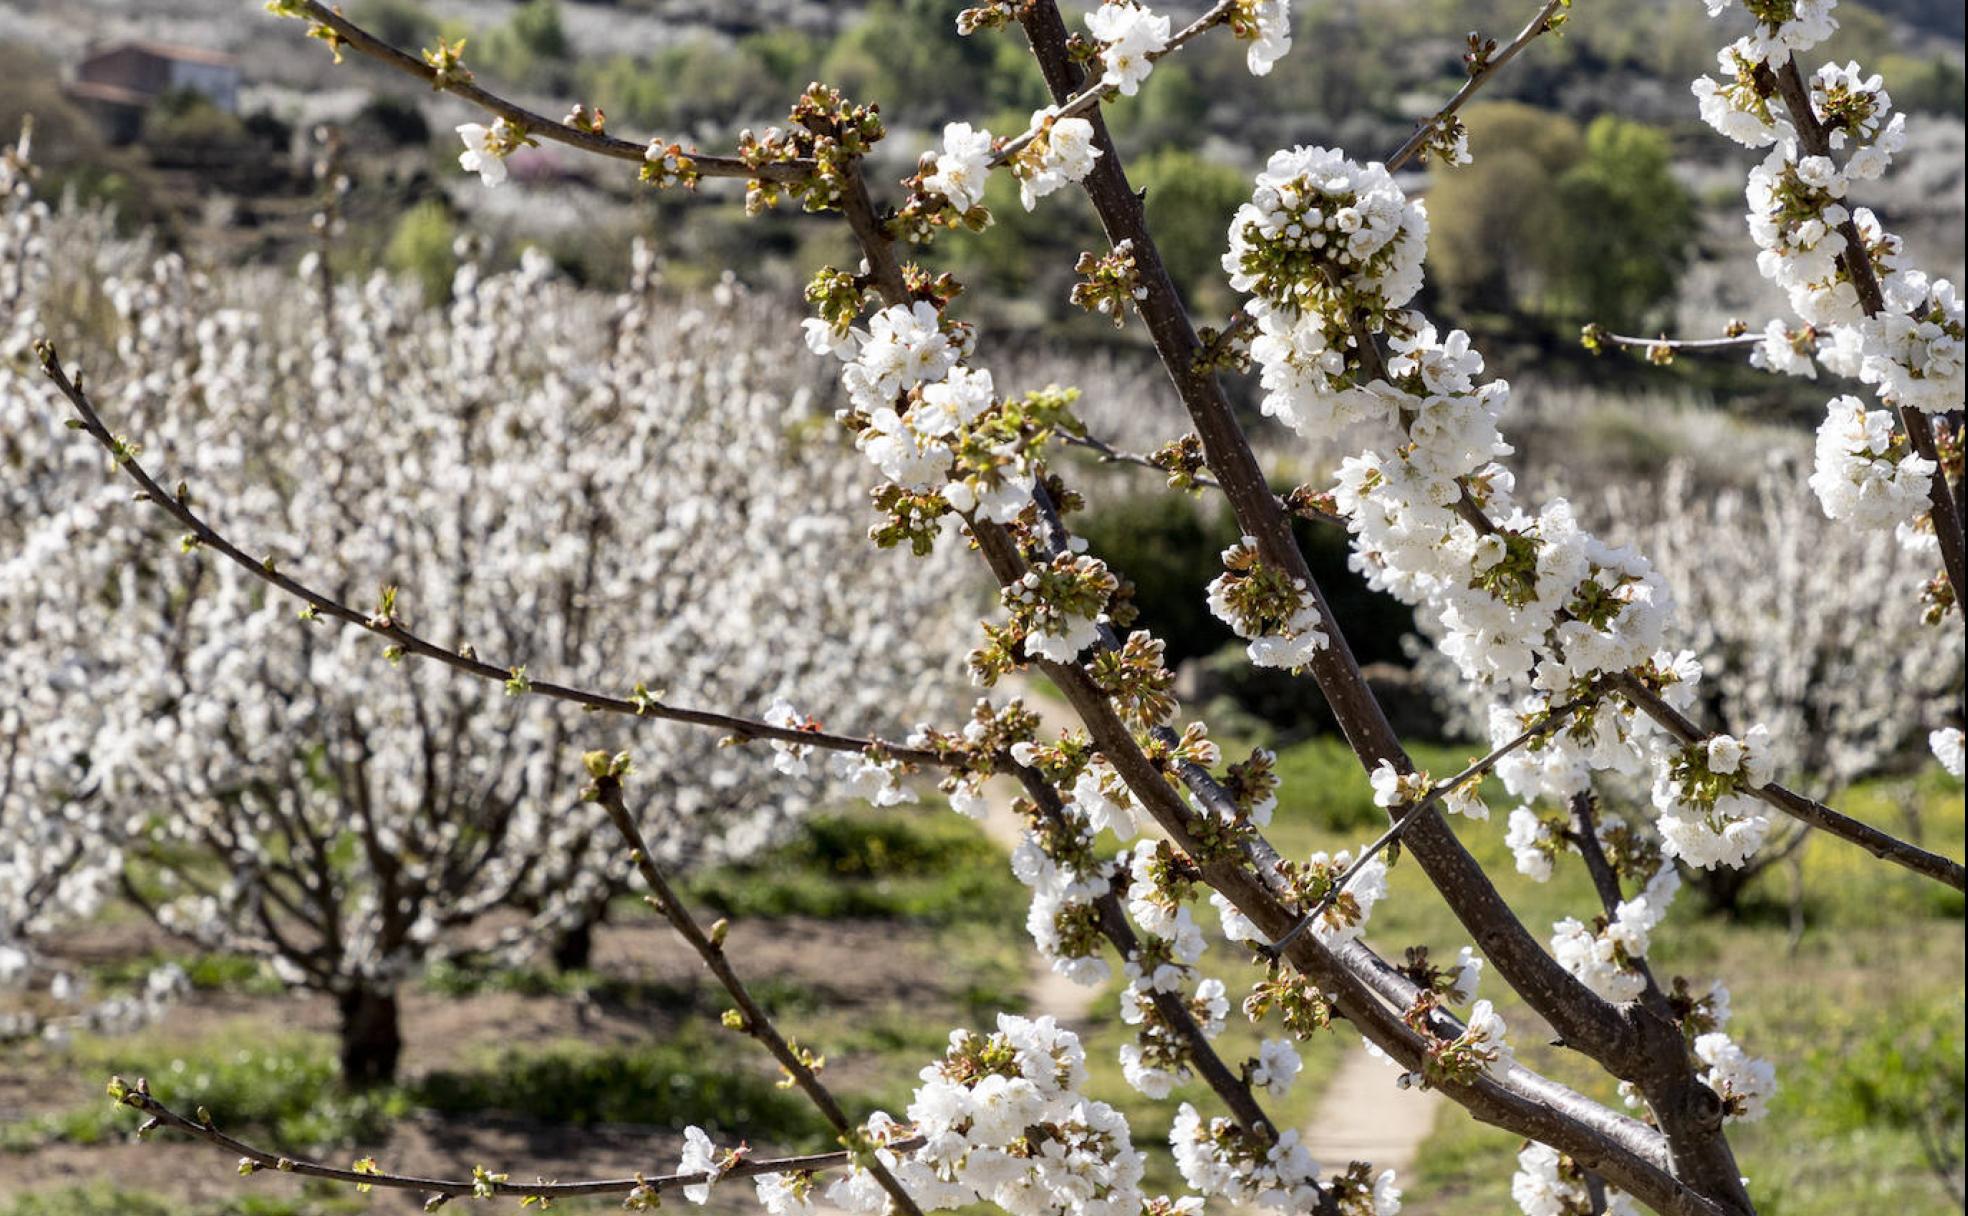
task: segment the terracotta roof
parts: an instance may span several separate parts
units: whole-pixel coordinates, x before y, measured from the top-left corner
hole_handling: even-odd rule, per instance
[[[89,81],[71,81],[64,84],[64,91],[69,95],[79,99],[127,106],[146,107],[155,99],[151,94],[106,83]]]

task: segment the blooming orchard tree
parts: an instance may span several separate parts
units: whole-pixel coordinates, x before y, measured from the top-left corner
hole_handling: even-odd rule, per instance
[[[1819,797],[1833,797],[1852,782],[1929,748],[1927,722],[1946,720],[1962,693],[1957,638],[1926,623],[1915,593],[1924,580],[1926,556],[1904,547],[1878,545],[1872,537],[1824,517],[1816,495],[1793,461],[1777,459],[1747,486],[1700,494],[1688,464],[1673,464],[1658,481],[1607,488],[1604,512],[1617,532],[1655,560],[1688,624],[1687,640],[1703,667],[1696,701],[1707,717],[1764,724],[1776,770],[1811,775]],[[1804,827],[1794,824],[1742,866],[1687,870],[1696,885],[1715,906],[1733,907],[1752,878],[1802,842]],[[1440,655],[1426,655],[1420,667],[1430,685],[1463,718],[1481,722],[1482,699]],[[1602,792],[1646,795],[1640,782],[1616,791],[1601,781]],[[1525,854],[1526,864],[1538,874],[1547,872],[1541,856]],[[1424,629],[1434,635],[1440,626],[1425,617]]]
[[[841,1170],[824,1194],[850,1211],[916,1213],[986,1198],[1015,1213],[1193,1212],[1206,1197],[1292,1210],[1384,1215],[1399,1209],[1398,1180],[1368,1163],[1319,1163],[1263,1107],[1294,1075],[1295,1042],[1342,1018],[1403,1076],[1532,1141],[1513,1188],[1527,1213],[1633,1210],[1736,1216],[1756,1210],[1726,1128],[1765,1113],[1775,1071],[1728,1034],[1729,991],[1713,978],[1655,977],[1646,954],[1685,866],[1742,866],[1785,815],[1960,890],[1963,868],[1779,785],[1776,746],[1765,724],[1697,722],[1700,668],[1667,580],[1640,552],[1593,536],[1572,503],[1519,498],[1500,426],[1511,395],[1466,337],[1411,307],[1424,281],[1427,214],[1393,175],[1418,157],[1467,158],[1456,110],[1499,69],[1569,15],[1551,0],[1509,44],[1472,38],[1465,87],[1384,161],[1317,146],[1282,149],[1269,160],[1228,231],[1224,270],[1248,304],[1221,330],[1198,334],[1175,291],[1100,109],[1133,93],[1159,60],[1220,29],[1249,43],[1252,70],[1272,71],[1288,46],[1286,0],[1222,0],[1185,28],[1137,3],[1103,3],[1076,36],[1051,0],[992,0],[959,15],[960,34],[1023,33],[1053,98],[1022,132],[1004,136],[953,123],[890,205],[871,195],[865,157],[887,135],[878,111],[816,84],[794,103],[786,126],[740,135],[736,156],[609,135],[598,108],[555,122],[486,90],[451,44],[408,56],[313,0],[274,0],[335,51],[364,53],[453,93],[493,120],[460,126],[464,166],[496,186],[506,154],[543,138],[630,163],[656,188],[742,178],[752,211],[791,202],[845,219],[862,259],[813,278],[806,345],[840,364],[840,420],[876,470],[874,541],[928,555],[974,549],[1001,589],[967,663],[982,686],[1034,668],[1060,688],[1084,727],[1048,737],[1017,703],[980,702],[963,726],[928,724],[901,744],[813,731],[784,711],[750,725],[793,770],[827,749],[874,773],[902,760],[939,768],[956,809],[975,810],[987,775],[1012,775],[1031,831],[1012,864],[1034,893],[1029,929],[1052,965],[1083,983],[1124,976],[1125,1072],[1151,1098],[1186,1074],[1208,1083],[1214,1108],[1179,1107],[1169,1149],[1191,1194],[1143,1196],[1140,1148],[1121,1114],[1083,1094],[1083,1046],[1046,1018],[956,1031],[904,1112],[851,1123],[812,1067],[754,1003],[720,943],[675,896],[641,832],[628,756],[591,751],[585,797],[609,815],[655,902],[734,997],[728,1023],[762,1043],[841,1135],[842,1153],[761,1161],[692,1132],[674,1175],[580,1184],[512,1183],[502,1173],[435,1181],[276,1159],[118,1079],[110,1092],[151,1119],[229,1147],[255,1165],[452,1195],[618,1194],[633,1209],[674,1186],[699,1203],[725,1178],[751,1176],[768,1211],[808,1212],[821,1168]],[[1124,574],[1089,556],[1067,521],[1082,502],[1049,449],[1080,432],[1070,393],[1003,383],[981,362],[954,283],[903,260],[946,228],[989,224],[977,183],[996,170],[1014,174],[1031,209],[1079,185],[1110,241],[1081,260],[1076,300],[1110,318],[1141,320],[1195,429],[1149,459],[1178,483],[1224,494],[1245,534],[1204,596],[1263,662],[1299,672],[1321,688],[1391,823],[1380,838],[1337,856],[1281,857],[1265,839],[1279,784],[1267,753],[1230,761],[1176,703],[1160,640],[1137,628]],[[1730,135],[1771,150],[1748,196],[1764,267],[1835,353],[1827,366],[1879,395],[1884,411],[1835,400],[1815,488],[1834,520],[1899,529],[1941,564],[1927,599],[1938,616],[1954,612],[1962,565],[1960,521],[1945,466],[1958,450],[1961,315],[1952,290],[1901,264],[1897,244],[1845,196],[1890,161],[1900,130],[1879,88],[1850,69],[1806,76],[1795,59],[1832,30],[1829,0],[1752,0],[1748,35],[1725,54],[1726,81],[1698,87],[1703,111]],[[1345,529],[1370,580],[1441,622],[1441,650],[1488,700],[1492,753],[1440,780],[1416,770],[1363,678],[1290,529],[1294,514]],[[638,703],[531,681],[432,641],[386,600],[371,612],[261,567],[191,498],[156,480],[168,461],[136,453],[50,345],[41,363],[81,426],[200,549],[403,652],[540,694],[634,714]],[[1550,936],[1522,922],[1459,839],[1489,819],[1476,782],[1492,770],[1518,803],[1507,828],[1521,868],[1543,873],[1578,856],[1600,897]],[[1396,838],[1472,938],[1453,966],[1387,964],[1367,940]],[[1273,495],[1218,378],[1249,360],[1261,373],[1265,411],[1304,437],[1349,445],[1336,482]],[[1610,1108],[1519,1063],[1503,1018],[1478,992],[1478,969],[1519,996],[1570,1050],[1620,1084],[1626,1108]],[[1650,824],[1602,823],[1592,790],[1604,773],[1641,778],[1652,790]],[[1241,1069],[1215,1048],[1233,993],[1274,1038]],[[1193,904],[1208,895],[1232,944],[1212,976]],[[634,434],[645,404],[626,405],[597,431],[597,442]],[[747,496],[705,507],[736,529],[762,504]],[[270,638],[241,663],[279,664]],[[744,621],[778,638],[799,620]]]
[[[91,390],[137,419],[159,455],[237,485],[226,514],[267,541],[266,569],[304,561],[342,595],[371,594],[375,619],[414,624],[461,653],[521,657],[499,689],[374,646],[279,597],[230,562],[171,560],[177,540],[74,464],[70,437],[44,425],[50,401],[10,394],[10,526],[20,526],[5,619],[27,701],[7,710],[17,784],[4,802],[12,864],[7,924],[39,928],[52,904],[85,913],[128,860],[127,893],[164,928],[204,946],[259,954],[288,982],[332,994],[341,1006],[343,1074],[356,1082],[388,1079],[400,1049],[394,989],[408,970],[484,915],[520,903],[534,912],[515,944],[595,913],[627,876],[612,830],[572,796],[574,718],[528,692],[535,679],[621,680],[621,694],[657,710],[672,683],[762,714],[784,700],[897,723],[952,681],[957,602],[948,580],[849,578],[864,543],[848,518],[863,497],[852,451],[799,419],[814,407],[797,371],[762,353],[702,359],[731,332],[772,332],[778,313],[729,290],[700,306],[657,299],[650,256],[638,249],[632,288],[612,303],[553,281],[546,259],[529,252],[510,275],[460,269],[449,310],[433,312],[386,281],[331,285],[325,302],[267,275],[199,276],[173,256],[106,287],[121,323],[120,378],[104,377]],[[717,733],[663,726],[642,741],[670,770],[645,826],[666,864],[685,864],[755,850],[835,779],[878,797],[902,794],[880,766],[795,773],[768,747],[721,747]],[[801,620],[783,644],[761,649],[734,621]],[[81,233],[54,219],[56,241],[79,255]]]

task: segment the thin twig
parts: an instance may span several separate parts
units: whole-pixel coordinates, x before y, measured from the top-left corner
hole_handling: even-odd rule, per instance
[[[1402,167],[1426,145],[1429,134],[1439,123],[1454,116],[1484,84],[1537,38],[1555,26],[1552,20],[1558,9],[1569,6],[1570,0],[1547,0],[1540,10],[1509,44],[1490,55],[1483,66],[1472,71],[1469,78],[1451,99],[1426,123],[1418,127],[1384,163],[1388,171],[1392,172]]]
[[[655,694],[638,694],[633,700],[521,676],[525,666],[503,667],[436,644],[410,631],[395,616],[363,613],[278,571],[271,557],[257,561],[213,528],[189,506],[189,495],[167,493],[137,459],[132,449],[108,429],[86,393],[66,372],[52,343],[40,344],[41,368],[75,410],[81,428],[111,453],[117,465],[140,487],[141,495],[186,528],[198,546],[214,550],[265,583],[307,604],[313,612],[366,630],[390,641],[407,655],[429,659],[478,678],[507,685],[508,690],[578,704],[588,709],[714,728],[740,739],[765,739],[835,751],[860,752],[875,749],[895,760],[941,767],[952,762],[933,751],[879,739],[776,726],[759,719],[667,704]]]
[[[582,795],[600,804],[631,851],[631,861],[651,892],[649,901],[694,950],[737,1005],[741,1030],[763,1046],[838,1134],[847,1138],[854,1126],[833,1094],[820,1080],[809,1058],[780,1032],[730,964],[722,946],[722,928],[715,925],[709,934],[699,925],[654,862],[635,819],[623,801],[622,780],[627,774],[626,758],[591,752],[586,759],[593,782]],[[892,1198],[898,1210],[911,1216],[922,1216],[913,1198],[880,1160],[868,1154],[865,1167]]]
[[[1599,330],[1592,335],[1597,341],[1625,347],[1650,348],[1660,347],[1678,351],[1699,351],[1737,348],[1756,345],[1764,340],[1765,334],[1758,332],[1712,338],[1676,339],[1664,337],[1644,338]]]
[[[475,85],[469,78],[440,81],[434,67],[376,37],[336,9],[312,0],[305,0],[302,6],[308,19],[332,30],[345,45],[370,58],[422,80],[522,128],[528,135],[536,135],[594,154],[640,164],[644,161],[648,145],[574,127],[520,106]],[[739,158],[693,152],[688,153],[697,174],[701,176],[784,182],[802,181],[812,174],[814,163],[806,159],[751,165]]]
[[[1350,863],[1331,885],[1330,889],[1279,939],[1257,946],[1260,952],[1275,959],[1322,914],[1336,902],[1348,884],[1371,859],[1399,839],[1422,814],[1459,787],[1484,775],[1499,762],[1520,747],[1554,730],[1579,709],[1597,700],[1597,692],[1592,696],[1584,697],[1551,709],[1534,725],[1453,776],[1437,783],[1412,803],[1389,809],[1395,820]]]
[[[489,1192],[496,1196],[549,1199],[630,1194],[640,1189],[650,1194],[729,1178],[836,1168],[850,1164],[853,1156],[845,1151],[776,1158],[741,1159],[719,1173],[674,1173],[560,1183],[542,1181],[529,1184],[499,1181],[415,1176],[385,1172],[367,1173],[267,1151],[222,1131],[206,1118],[187,1118],[149,1094],[141,1080],[117,1100],[148,1116],[143,1132],[162,1126],[176,1129],[231,1152],[258,1167],[276,1172],[355,1185],[421,1192],[433,1196],[470,1197]],[[920,1139],[890,1145],[899,1151],[918,1146]]]
[[[1237,6],[1236,0],[1221,1],[1185,28],[1173,35],[1163,49],[1143,56],[1150,62],[1158,61],[1217,26],[1227,22]],[[1057,106],[1056,113],[1047,116],[1049,120],[1080,115],[1093,109],[1112,96],[1118,95],[1118,89],[1102,84],[1097,81]],[[1008,163],[1043,132],[1044,123],[1033,125],[1019,135],[1007,141],[993,153],[990,161],[991,167],[998,167]]]

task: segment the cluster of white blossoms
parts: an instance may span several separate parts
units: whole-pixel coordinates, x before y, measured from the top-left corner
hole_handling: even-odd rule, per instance
[[[1428,222],[1421,206],[1409,203],[1381,165],[1359,166],[1336,151],[1311,146],[1275,152],[1257,179],[1253,198],[1234,215],[1223,265],[1234,289],[1255,293],[1248,307],[1258,325],[1251,347],[1265,390],[1262,409],[1303,434],[1324,432],[1361,419],[1392,419],[1397,403],[1349,374],[1347,351],[1353,344],[1351,313],[1354,307],[1397,307],[1411,298],[1421,283]],[[1442,365],[1439,372],[1453,380],[1456,368]]]
[[[1040,133],[1011,166],[1021,185],[1021,203],[1027,211],[1034,210],[1037,200],[1068,185],[1083,181],[1104,152],[1094,144],[1094,129],[1088,120],[1075,116],[1060,117],[1057,105],[1033,112],[1030,125]]]
[[[1817,432],[1815,468],[1809,480],[1827,517],[1870,529],[1893,529],[1907,522],[1927,508],[1936,463],[1910,451],[1890,410],[1868,410],[1858,398],[1843,394],[1829,402],[1826,417]]]
[[[1379,165],[1361,166],[1327,149],[1303,148],[1275,155],[1232,223],[1225,267],[1258,323],[1251,353],[1262,371],[1265,411],[1310,437],[1340,433],[1368,446],[1341,464],[1332,500],[1354,535],[1353,565],[1374,585],[1417,607],[1464,680],[1492,690],[1491,743],[1499,746],[1536,724],[1561,701],[1588,699],[1563,726],[1512,752],[1496,769],[1509,792],[1526,802],[1566,799],[1589,788],[1593,772],[1653,773],[1666,852],[1695,864],[1742,863],[1769,827],[1745,791],[1768,780],[1760,733],[1717,743],[1717,757],[1684,749],[1625,699],[1594,692],[1605,679],[1632,673],[1677,707],[1688,707],[1701,671],[1691,654],[1664,649],[1674,605],[1666,582],[1639,553],[1592,536],[1563,499],[1534,510],[1516,505],[1511,474],[1494,462],[1511,452],[1497,424],[1510,392],[1502,381],[1481,382],[1483,362],[1460,331],[1442,336],[1426,317],[1405,307],[1420,286],[1427,220]],[[1561,924],[1552,944],[1562,964],[1601,994],[1626,1001],[1645,985],[1637,967],[1679,881],[1664,864],[1642,891],[1596,928],[1574,921]],[[1453,1074],[1506,1067],[1511,1057],[1502,1020],[1488,1002],[1477,1002],[1460,1038],[1431,1047],[1431,1067]],[[1512,813],[1508,841],[1523,871],[1543,879],[1569,844],[1562,830],[1525,805]],[[1425,777],[1406,781],[1391,767],[1375,775],[1376,802],[1389,807],[1424,795]],[[1218,615],[1235,622],[1221,579],[1211,595]],[[1391,347],[1384,366],[1369,357],[1376,334]],[[1481,807],[1472,788],[1456,811]]]
[[[1260,561],[1254,537],[1246,536],[1221,554],[1226,571],[1207,586],[1207,603],[1212,614],[1230,626],[1238,636],[1248,640],[1247,653],[1253,665],[1291,670],[1304,666],[1331,641],[1324,629],[1324,619],[1304,579],[1289,580]]]
[[[1777,1088],[1774,1066],[1765,1060],[1748,1056],[1726,1033],[1715,1031],[1698,1036],[1693,1043],[1694,1054],[1705,1065],[1698,1078],[1723,1100],[1725,1120],[1749,1122],[1760,1120],[1768,1113],[1768,1101]]]
[[[1045,841],[1028,832],[1012,855],[1013,874],[1032,892],[1026,925],[1041,956],[1048,960],[1055,971],[1078,984],[1094,988],[1111,978],[1111,966],[1101,954],[1102,945],[1096,932],[1098,914],[1092,902],[1108,893],[1122,866],[1118,861],[1098,859],[1092,850],[1096,833],[1084,820],[1073,818],[1057,826]]]
[[[966,212],[980,204],[983,200],[991,165],[993,138],[988,129],[973,129],[969,123],[948,123],[943,130],[943,150],[934,156],[932,171],[923,178],[923,187],[941,195],[960,212]]]
[[[976,440],[975,425],[998,404],[991,372],[962,365],[970,349],[971,333],[966,327],[945,327],[938,309],[925,301],[883,308],[870,318],[867,328],[836,329],[823,319],[810,317],[803,325],[809,348],[819,354],[831,354],[844,361],[841,380],[851,405],[839,415],[859,426],[858,445],[896,488],[916,494],[940,494],[953,508],[995,522],[1011,522],[1028,502],[1034,479],[1016,445],[1010,439],[989,446],[990,470],[966,470],[958,466],[958,448]]]
[[[1680,749],[1669,764],[1657,771],[1652,800],[1660,813],[1657,825],[1665,855],[1706,870],[1717,865],[1739,866],[1757,851],[1770,829],[1766,805],[1751,794],[1772,780],[1766,729],[1759,724],[1739,739],[1725,734]]]
[[[1267,76],[1272,69],[1291,49],[1291,0],[1241,0],[1230,19],[1237,36],[1250,42],[1246,52],[1247,69],[1255,76]]]
[[[458,157],[460,167],[479,176],[484,187],[497,187],[507,180],[509,173],[506,158],[526,143],[525,131],[505,118],[500,116],[489,126],[478,123],[461,124],[455,128],[466,149]]]
[[[1595,1204],[1585,1171],[1576,1163],[1546,1144],[1531,1142],[1520,1151],[1512,1184],[1512,1197],[1526,1216],[1642,1216],[1644,1210],[1628,1195],[1612,1187],[1603,1187],[1603,1205]]]
[[[1837,0],[1742,0],[1742,7],[1758,21],[1756,31],[1741,41],[1744,50],[1758,62],[1777,68],[1794,54],[1811,49],[1831,36],[1839,26],[1831,15]],[[1732,6],[1735,0],[1704,0],[1710,17],[1718,17]]]
[[[1958,780],[1964,777],[1964,732],[1959,728],[1949,727],[1935,730],[1929,734],[1929,748],[1948,773]]]
[[[1288,1212],[1315,1210],[1320,1198],[1320,1168],[1301,1141],[1298,1129],[1288,1129],[1268,1146],[1225,1117],[1205,1119],[1190,1103],[1181,1104],[1169,1137],[1177,1166],[1190,1189],[1203,1197],[1220,1197]],[[1398,1211],[1398,1191],[1390,1191],[1395,1206],[1390,1211]]]
[[[1134,95],[1153,67],[1153,58],[1166,49],[1170,35],[1170,19],[1133,0],[1108,0],[1086,17],[1087,31],[1100,45],[1099,56],[1103,71],[1100,82],[1128,96]]]
[[[1826,152],[1808,153],[1779,94],[1773,73],[1793,70],[1791,56],[1819,43],[1836,28],[1831,0],[1747,4],[1757,29],[1719,54],[1720,79],[1701,77],[1693,85],[1705,122],[1748,147],[1772,149],[1748,175],[1748,220],[1762,275],[1781,286],[1816,339],[1816,359],[1832,372],[1870,384],[1884,405],[1936,414],[1959,408],[1963,395],[1963,307],[1954,286],[1906,265],[1899,237],[1885,231],[1870,210],[1847,202],[1853,184],[1882,177],[1905,142],[1905,126],[1878,74],[1866,75],[1857,63],[1823,65],[1805,81],[1813,117],[1825,135]],[[1934,465],[1911,451],[1887,412],[1866,410],[1854,397],[1838,396],[1829,403],[1813,481],[1828,516],[1866,528],[1901,531],[1904,540],[1919,535],[1906,527],[1926,510]],[[1811,349],[1779,321],[1772,323],[1750,357],[1755,365],[1791,375],[1815,375]],[[1869,315],[1841,256],[1863,257],[1872,267],[1882,296],[1880,311]]]
[[[994,1033],[953,1030],[945,1057],[924,1068],[904,1125],[877,1112],[865,1128],[880,1161],[924,1210],[944,1210],[979,1201],[995,1204],[1015,1216],[1138,1216],[1147,1201],[1139,1189],[1145,1158],[1133,1147],[1127,1120],[1118,1110],[1081,1092],[1087,1078],[1084,1051],[1077,1036],[1046,1017],[1031,1019],[1001,1013]],[[887,1210],[890,1200],[871,1172],[858,1168],[829,1186],[825,1199],[849,1212],[874,1214]],[[889,1147],[913,1134],[925,1143],[905,1153]]]
[[[1353,563],[1375,587],[1415,606],[1465,680],[1495,691],[1489,729],[1495,746],[1516,736],[1557,703],[1587,694],[1602,678],[1635,672],[1674,704],[1686,706],[1700,671],[1689,655],[1664,650],[1674,602],[1665,581],[1638,552],[1603,541],[1582,526],[1562,498],[1534,510],[1513,502],[1514,480],[1496,461],[1511,452],[1497,424],[1510,392],[1503,381],[1482,382],[1483,361],[1460,330],[1443,336],[1422,314],[1404,307],[1421,286],[1427,219],[1379,164],[1360,165],[1327,148],[1300,148],[1274,155],[1231,224],[1225,266],[1259,324],[1251,348],[1266,386],[1264,409],[1309,436],[1343,435],[1368,446],[1341,462],[1332,499],[1353,533]],[[1562,799],[1585,788],[1594,770],[1663,773],[1674,758],[1674,743],[1622,698],[1600,698],[1559,731],[1515,752],[1497,769],[1507,788],[1523,800]],[[1390,351],[1384,365],[1371,357],[1374,335],[1384,335]],[[1709,822],[1707,805],[1684,822]]]
[[[1595,992],[1610,1001],[1623,1002],[1637,999],[1645,989],[1645,978],[1636,965],[1648,953],[1651,932],[1659,925],[1682,881],[1673,865],[1663,865],[1637,896],[1618,903],[1609,919],[1602,919],[1596,928],[1570,917],[1555,925],[1550,948],[1558,962]]]

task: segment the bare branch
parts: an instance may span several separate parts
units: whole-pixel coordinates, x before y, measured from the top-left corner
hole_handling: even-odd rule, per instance
[[[648,146],[576,127],[551,119],[480,88],[468,79],[442,79],[432,66],[374,36],[336,9],[312,0],[304,0],[299,6],[308,19],[332,30],[342,43],[366,56],[419,79],[521,127],[525,132],[602,156],[641,164]],[[815,168],[810,161],[795,160],[753,166],[738,158],[692,152],[689,159],[700,176],[787,182],[804,180]]]
[[[201,1110],[198,1118],[188,1118],[151,1096],[143,1079],[129,1087],[118,1078],[111,1081],[111,1092],[118,1102],[149,1116],[141,1132],[165,1126],[186,1133],[241,1157],[243,1174],[261,1169],[359,1186],[414,1191],[442,1198],[492,1196],[551,1199],[591,1196],[626,1196],[639,1192],[651,1198],[665,1191],[730,1178],[837,1168],[852,1163],[852,1154],[842,1151],[777,1158],[741,1159],[717,1174],[671,1173],[562,1183],[541,1181],[529,1184],[500,1180],[426,1177],[343,1168],[267,1151],[222,1131]],[[891,1146],[900,1149],[915,1147],[920,1141],[907,1141]]]
[[[707,935],[654,863],[636,821],[622,799],[622,778],[627,775],[627,758],[594,751],[585,758],[594,781],[582,794],[602,807],[631,850],[631,860],[651,893],[649,901],[690,945],[737,1005],[739,1029],[764,1046],[837,1133],[847,1138],[854,1126],[831,1092],[820,1080],[809,1057],[779,1031],[732,967],[722,947],[722,928],[716,925]],[[914,1200],[884,1164],[870,1154],[864,1164],[904,1214],[922,1216]]]
[[[937,753],[882,739],[776,726],[762,720],[664,703],[659,695],[643,691],[628,699],[526,677],[524,665],[502,667],[477,658],[474,652],[449,650],[417,635],[388,613],[363,613],[280,572],[272,557],[256,560],[222,535],[191,509],[187,493],[168,494],[138,461],[134,449],[108,429],[81,386],[66,373],[52,344],[41,343],[41,368],[75,410],[79,427],[109,451],[118,467],[140,487],[139,497],[154,504],[188,530],[197,547],[210,548],[269,585],[305,603],[314,615],[331,617],[383,637],[407,655],[431,660],[478,678],[503,684],[514,694],[536,695],[580,705],[587,709],[720,729],[741,740],[764,739],[835,751],[860,752],[875,749],[897,761],[938,766],[949,763]]]

